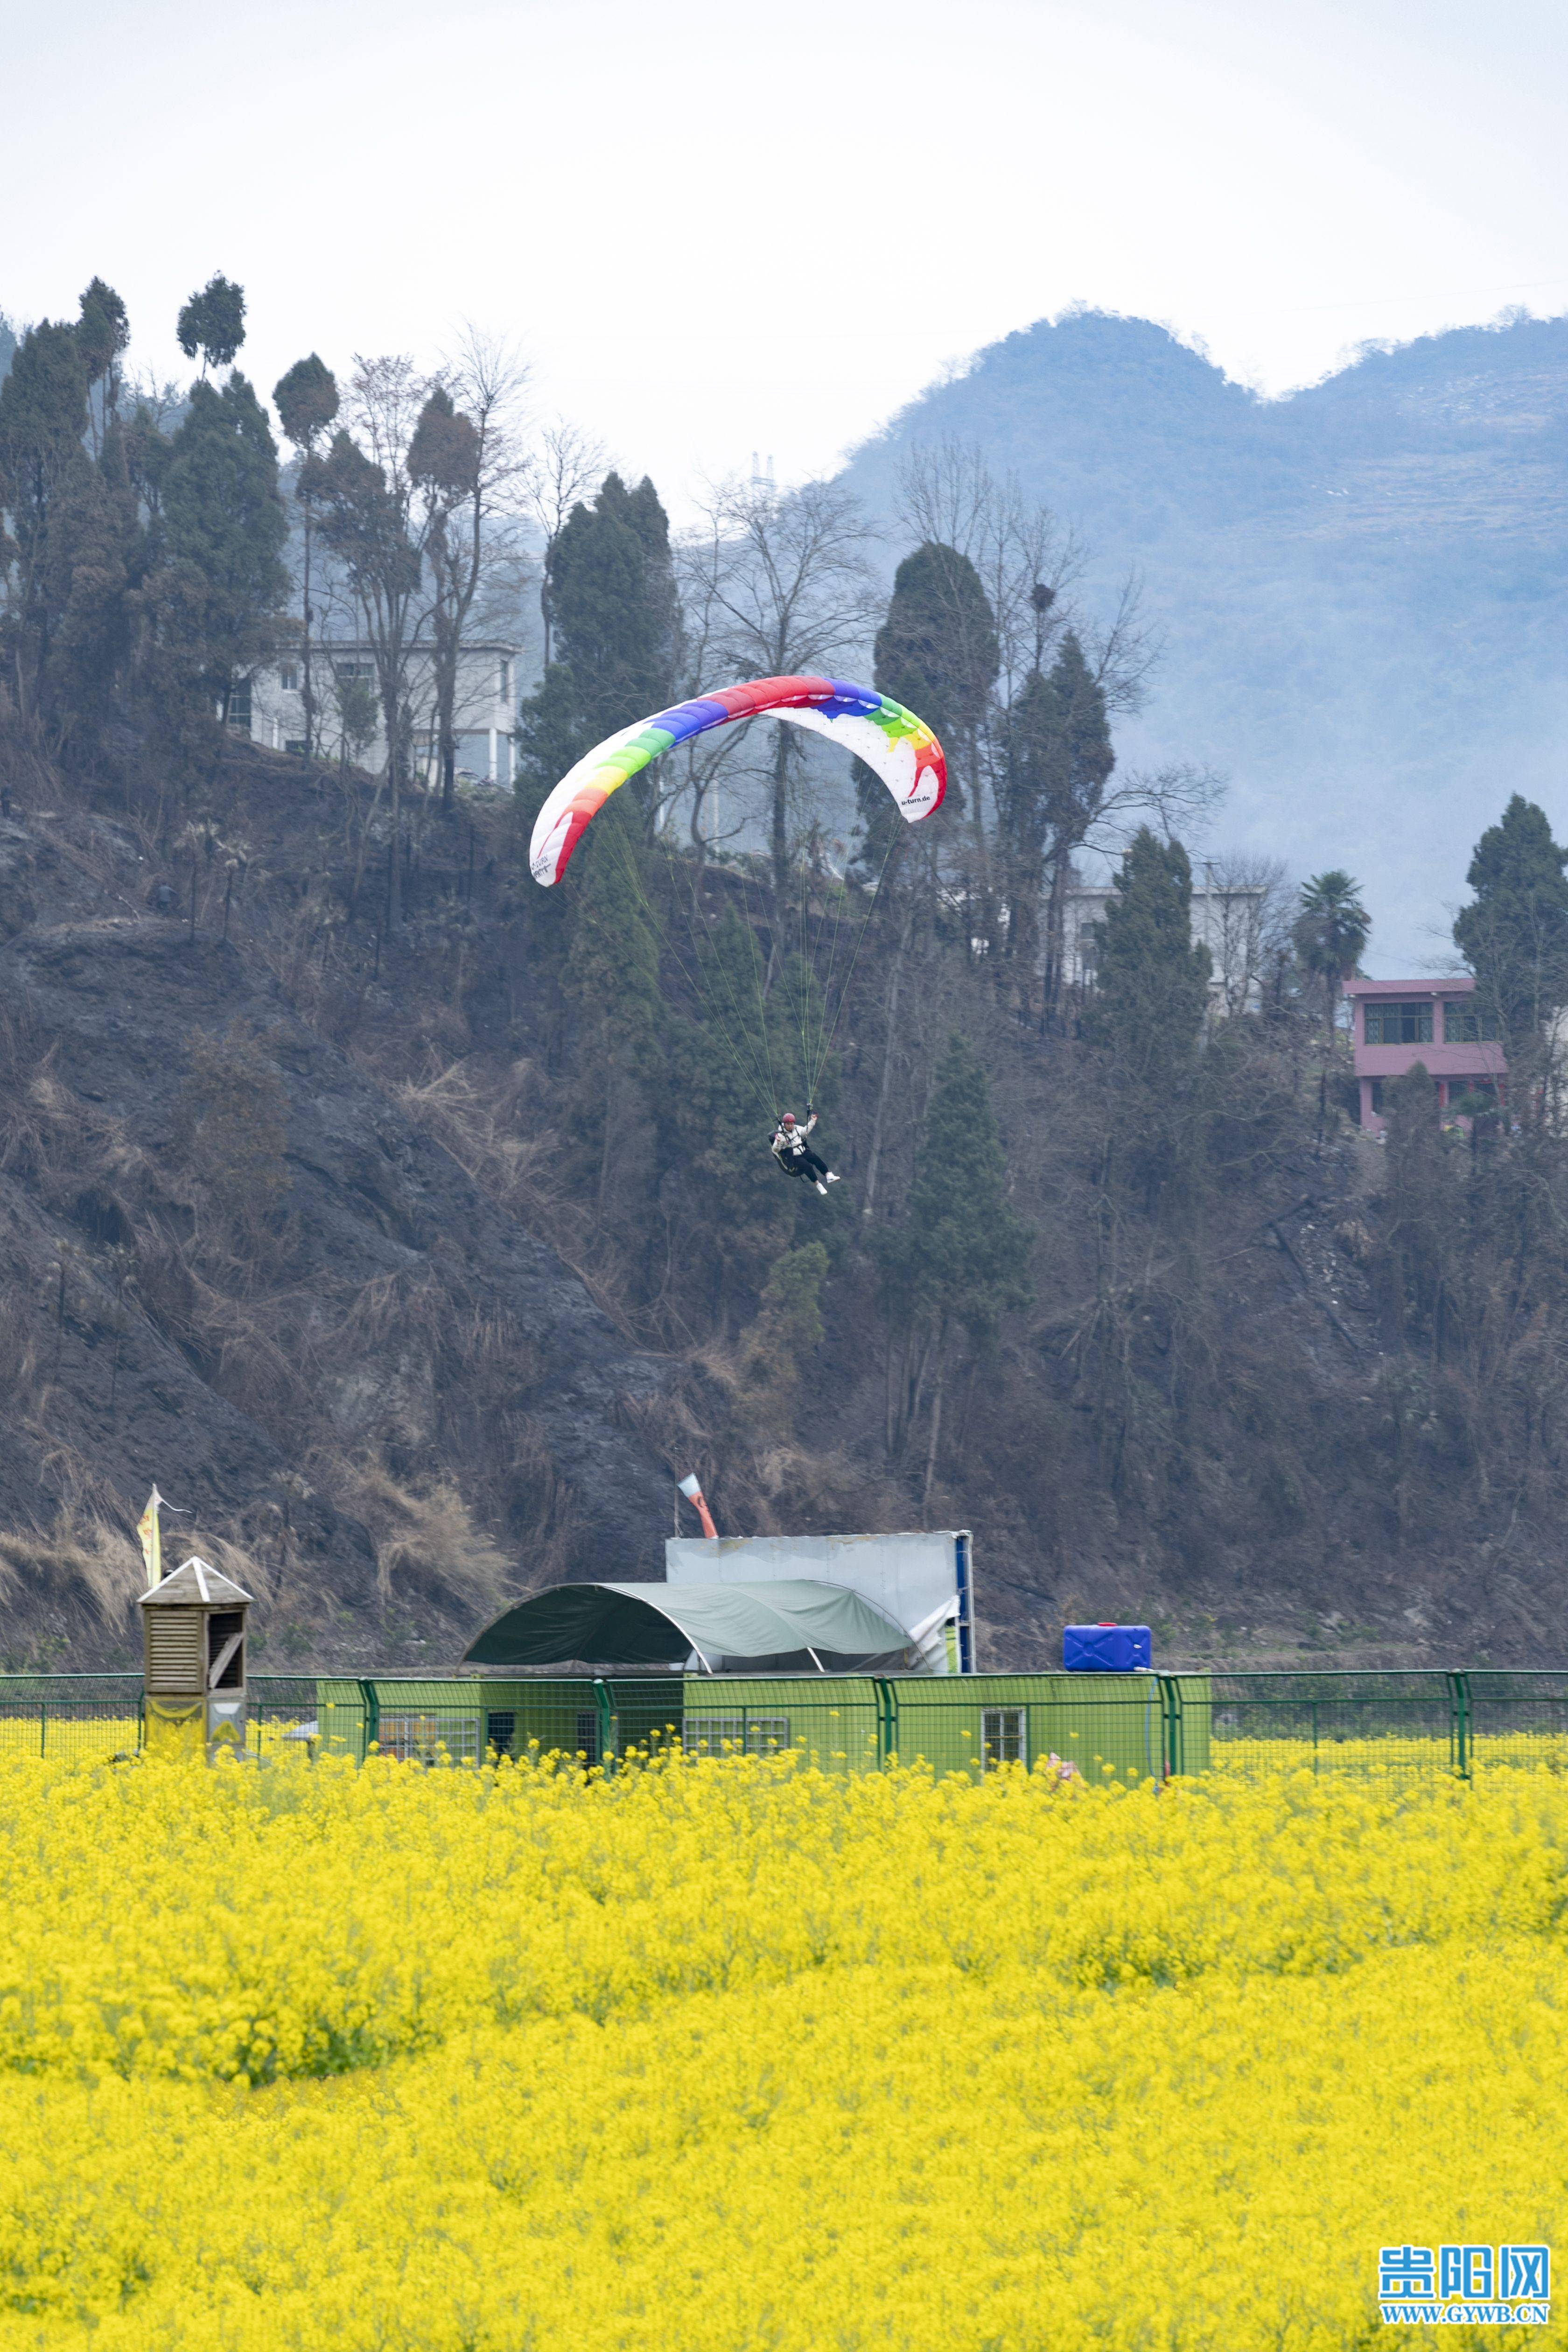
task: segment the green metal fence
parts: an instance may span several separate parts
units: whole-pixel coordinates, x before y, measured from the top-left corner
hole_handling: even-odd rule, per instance
[[[42,1674],[0,1676],[0,1756],[18,1755],[107,1759],[138,1753],[142,1738],[142,1677],[137,1674]]]
[[[247,1747],[259,1755],[273,1756],[303,1748],[310,1755],[320,1751],[321,1739],[319,1720],[321,1683],[315,1675],[253,1676],[247,1686]]]
[[[1164,1677],[1177,1694],[1169,1748],[1170,1769],[1193,1771],[1193,1730],[1206,1743],[1213,1769],[1251,1772],[1306,1769],[1321,1772],[1440,1772],[1469,1779],[1507,1767],[1531,1763],[1568,1770],[1568,1671],[1464,1669],[1392,1672],[1214,1673],[1202,1678]]]
[[[1467,1776],[1520,1764],[1544,1765],[1557,1770],[1568,1770],[1568,1671],[1469,1669],[1453,1675],[1461,1767]]]
[[[1447,1670],[863,1677],[715,1676],[405,1677],[255,1676],[248,1686],[249,1750],[263,1758],[378,1755],[433,1766],[476,1766],[490,1757],[556,1756],[613,1769],[678,1745],[688,1759],[794,1751],[833,1771],[871,1770],[892,1760],[979,1776],[1011,1766],[1068,1764],[1086,1780],[1130,1782],[1205,1773],[1422,1773],[1473,1779],[1529,1764],[1568,1772],[1568,1670]],[[0,1675],[0,1755],[111,1759],[137,1754],[142,1743],[143,1685],[137,1674]]]
[[[1308,1768],[1315,1772],[1381,1770],[1453,1771],[1464,1769],[1464,1745],[1452,1675],[1440,1671],[1211,1673],[1194,1689],[1194,1678],[1178,1677],[1178,1731],[1173,1769],[1194,1769],[1185,1753],[1194,1729],[1206,1734],[1211,1769],[1252,1772]]]

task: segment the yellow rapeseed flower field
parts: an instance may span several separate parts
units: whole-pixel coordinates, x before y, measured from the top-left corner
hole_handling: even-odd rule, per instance
[[[1434,1779],[1228,1776],[1129,1791],[1016,1770],[935,1780],[921,1768],[846,1776],[787,1757],[667,1763],[610,1779],[548,1763],[436,1771],[384,1760],[216,1769],[0,1758],[0,2347],[34,2352],[1345,2352],[1398,2337],[1377,2322],[1377,2248],[1404,2241],[1559,2243],[1567,2179],[1568,1779],[1521,1767],[1467,1788]],[[1461,2327],[1444,2340],[1508,2347],[1526,2331]]]

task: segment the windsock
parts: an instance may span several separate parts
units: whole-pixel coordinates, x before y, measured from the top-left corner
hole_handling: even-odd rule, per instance
[[[705,1538],[717,1539],[718,1531],[697,1476],[689,1475],[679,1481],[679,1490],[692,1505],[697,1511]]]

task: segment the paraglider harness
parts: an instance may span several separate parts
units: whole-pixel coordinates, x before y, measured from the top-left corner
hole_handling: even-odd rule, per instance
[[[805,1124],[785,1127],[781,1120],[775,1130],[770,1147],[777,1163],[785,1173],[816,1184],[826,1181],[829,1173],[826,1164],[807,1146],[806,1138],[816,1123],[816,1114],[812,1110]]]

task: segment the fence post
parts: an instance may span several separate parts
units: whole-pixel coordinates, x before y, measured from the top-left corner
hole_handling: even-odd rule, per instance
[[[1162,1696],[1163,1748],[1163,1779],[1181,1774],[1184,1769],[1182,1713],[1179,1678],[1173,1676],[1159,1676]]]
[[[597,1677],[594,1685],[599,1724],[599,1763],[606,1777],[612,1775],[615,1769],[617,1728],[617,1720],[610,1683]]]
[[[1469,1780],[1472,1777],[1470,1726],[1470,1704],[1468,1675],[1463,1670],[1451,1671],[1447,1676],[1450,1700],[1450,1757],[1461,1780]]]
[[[365,1762],[371,1746],[379,1742],[379,1698],[374,1680],[360,1679],[359,1685],[364,1710],[363,1724],[363,1737],[360,1762]]]
[[[885,1768],[897,1750],[897,1696],[892,1682],[884,1678],[872,1678],[876,1700],[879,1766]]]

